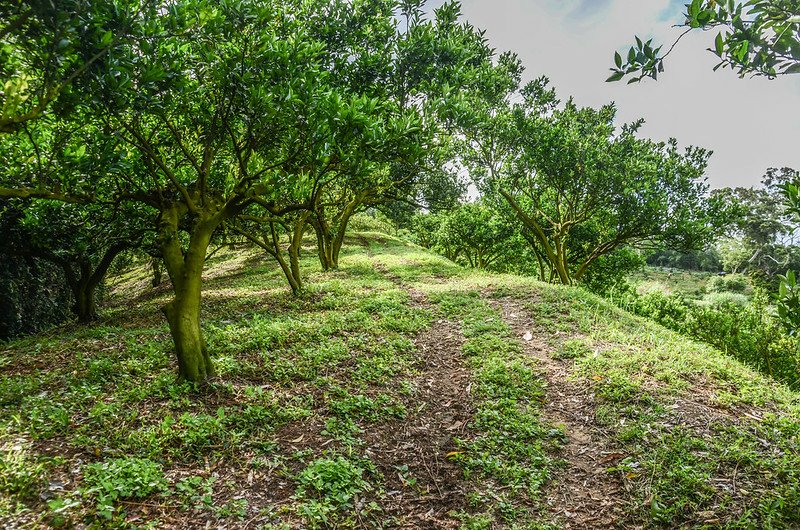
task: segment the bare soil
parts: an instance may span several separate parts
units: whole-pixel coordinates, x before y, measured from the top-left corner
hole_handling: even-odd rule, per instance
[[[603,429],[595,420],[595,397],[587,386],[571,380],[568,362],[552,358],[553,349],[543,331],[539,329],[521,303],[508,297],[489,302],[498,310],[519,339],[526,353],[537,360],[546,383],[546,396],[542,406],[544,420],[564,429],[567,439],[560,455],[566,464],[555,476],[544,495],[545,509],[566,529],[600,529],[624,527],[625,503],[626,494],[623,482],[615,475],[608,473],[606,469],[625,456],[614,449]]]

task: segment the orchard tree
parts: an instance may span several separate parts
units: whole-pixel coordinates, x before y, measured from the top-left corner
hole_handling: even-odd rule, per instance
[[[714,70],[727,67],[738,72],[740,78],[748,75],[772,78],[783,75],[800,73],[800,0],[693,0],[686,5],[684,24],[685,30],[667,51],[663,51],[663,45],[653,44],[652,39],[645,41],[638,37],[626,54],[615,53],[613,72],[607,81],[618,81],[630,75],[628,83],[638,82],[645,78],[657,79],[664,70],[664,60],[671,53],[683,36],[693,31],[715,31],[716,35],[709,50],[720,59]]]
[[[329,186],[315,198],[315,210],[309,221],[316,232],[322,268],[326,270],[338,268],[338,257],[350,219],[356,214],[372,208],[390,207],[403,203],[418,207],[434,207],[458,188],[452,174],[440,169],[446,162],[451,147],[452,131],[448,129],[444,119],[459,94],[470,90],[475,73],[489,65],[493,53],[482,33],[468,23],[458,21],[461,15],[459,2],[448,2],[436,9],[431,20],[424,18],[424,0],[406,0],[399,3],[400,32],[387,51],[392,60],[384,70],[387,77],[368,91],[382,94],[397,104],[394,115],[417,111],[422,114],[414,141],[385,141],[365,171],[352,173]],[[398,138],[389,128],[387,139]]]
[[[96,295],[97,289],[102,283],[114,259],[121,253],[143,244],[146,233],[147,219],[143,219],[141,212],[130,211],[134,205],[127,205],[128,211],[122,209],[109,209],[96,205],[78,205],[43,201],[26,206],[18,224],[16,237],[8,237],[0,246],[0,251],[14,256],[38,258],[51,262],[62,269],[67,285],[73,296],[73,313],[79,322],[85,323],[97,319]]]
[[[544,78],[527,85],[520,93],[521,102],[505,106],[502,99],[494,98],[467,130],[467,158],[485,194],[502,197],[515,214],[535,254],[552,269],[554,277],[564,285],[580,281],[598,261],[626,246],[656,245],[687,250],[704,247],[713,234],[712,217],[705,197],[707,189],[703,176],[709,153],[697,147],[679,151],[676,141],[657,143],[636,136],[642,121],[617,129],[615,125],[616,110],[612,104],[598,109],[577,107],[572,100],[561,106]]]
[[[426,91],[440,85],[440,78],[418,82],[410,75],[395,83],[382,83],[421,65],[406,55],[401,69],[396,41],[406,39],[394,16],[395,2],[292,0],[265,3],[252,0],[223,3],[207,0],[183,0],[165,5],[141,4],[129,24],[133,36],[105,53],[92,70],[91,82],[83,83],[84,95],[70,112],[27,122],[45,135],[61,127],[72,128],[71,141],[83,144],[69,152],[77,161],[53,172],[30,171],[26,134],[15,133],[7,150],[11,162],[0,175],[0,196],[52,200],[112,208],[121,203],[142,204],[152,213],[157,241],[175,296],[163,307],[174,342],[180,378],[200,383],[215,373],[200,326],[202,273],[211,240],[224,226],[257,206],[278,217],[300,210],[284,208],[287,190],[300,190],[292,199],[322,196],[306,195],[330,162],[338,186],[347,187],[341,180],[377,177],[381,188],[386,168],[399,164],[413,166],[420,150],[419,120],[433,99]],[[452,31],[485,47],[482,39],[471,36],[469,27],[455,24],[457,9],[448,4],[441,31],[425,31],[413,42],[439,49],[436,40]],[[332,14],[352,12],[384,20],[377,37],[369,35],[372,24],[351,26]],[[441,75],[458,71],[465,61],[456,60],[447,68],[429,65],[425,71]],[[360,32],[369,39],[338,39],[350,31]],[[354,102],[361,102],[357,121],[350,116]],[[435,57],[452,60],[449,47]],[[347,158],[356,150],[362,151],[355,161]],[[63,148],[48,142],[53,153]],[[342,146],[342,134],[350,135]]]
[[[241,2],[221,4],[202,0],[188,0],[141,11],[136,44],[118,49],[104,59],[105,70],[97,73],[92,95],[83,112],[70,113],[69,119],[85,127],[86,122],[119,141],[120,163],[103,173],[61,172],[45,180],[36,176],[26,180],[12,170],[3,173],[0,195],[112,205],[120,201],[141,203],[152,209],[160,250],[172,283],[174,297],[164,308],[174,342],[180,377],[199,383],[215,373],[200,327],[200,304],[203,266],[214,232],[254,203],[274,201],[287,185],[302,185],[302,177],[277,171],[301,153],[308,140],[329,123],[343,91],[331,83],[324,43],[311,37],[305,25],[326,2]],[[97,157],[99,145],[88,142],[83,158]]]

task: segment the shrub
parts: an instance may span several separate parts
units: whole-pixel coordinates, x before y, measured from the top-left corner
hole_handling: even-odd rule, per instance
[[[725,307],[723,306],[731,305],[743,307],[749,303],[749,297],[743,294],[734,292],[714,292],[708,294],[703,297],[703,302],[712,307],[718,309]]]
[[[706,291],[710,293],[720,293],[724,292],[739,293],[744,293],[747,288],[748,284],[746,277],[739,275],[732,275],[728,276],[715,276],[710,279],[706,286]]]
[[[795,388],[800,388],[800,375],[797,362],[800,357],[800,343],[797,338],[791,337],[771,311],[766,294],[757,293],[749,304],[741,304],[741,295],[730,293],[721,296],[717,304],[695,304],[677,295],[668,295],[658,292],[651,292],[641,296],[630,294],[618,301],[621,306],[636,314],[649,318],[671,329],[711,345],[764,373]]]

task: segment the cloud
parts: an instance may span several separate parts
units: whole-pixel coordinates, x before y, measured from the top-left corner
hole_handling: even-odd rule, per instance
[[[684,0],[620,0],[592,2],[588,0],[557,2],[550,0],[464,0],[464,16],[476,26],[486,30],[491,45],[500,51],[515,50],[527,67],[526,76],[529,80],[544,74],[550,77],[562,100],[572,94],[579,105],[598,106],[613,100],[618,104],[620,123],[642,118],[647,122],[641,133],[658,140],[676,137],[682,145],[697,145],[714,151],[708,173],[713,187],[756,184],[768,167],[800,167],[800,151],[796,147],[800,136],[800,79],[790,76],[771,81],[764,79],[740,79],[730,70],[712,71],[717,58],[705,49],[713,44],[714,32],[702,32],[688,35],[667,59],[665,75],[657,82],[647,81],[641,84],[605,83],[614,50],[627,49],[636,34],[669,45],[681,31],[662,19],[667,10],[679,17]],[[569,15],[581,6],[594,4],[583,12],[584,18]]]
[[[597,20],[599,15],[603,15],[612,4],[614,0],[580,0],[577,5],[570,13],[570,18],[574,20]]]

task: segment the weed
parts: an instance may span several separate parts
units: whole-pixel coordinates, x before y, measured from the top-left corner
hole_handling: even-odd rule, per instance
[[[166,491],[167,483],[160,464],[146,459],[132,458],[120,458],[87,465],[83,468],[85,488],[83,493],[96,500],[97,512],[102,518],[111,519],[115,511],[115,502],[122,499],[143,498],[154,493],[160,493]]]
[[[299,485],[296,491],[296,498],[300,501],[299,512],[310,528],[318,528],[324,526],[334,526],[339,522],[350,519],[355,511],[366,514],[377,509],[377,505],[362,507],[356,505],[358,496],[372,490],[373,486],[364,477],[367,470],[360,464],[339,456],[334,458],[320,458],[309,464],[298,476]]]

